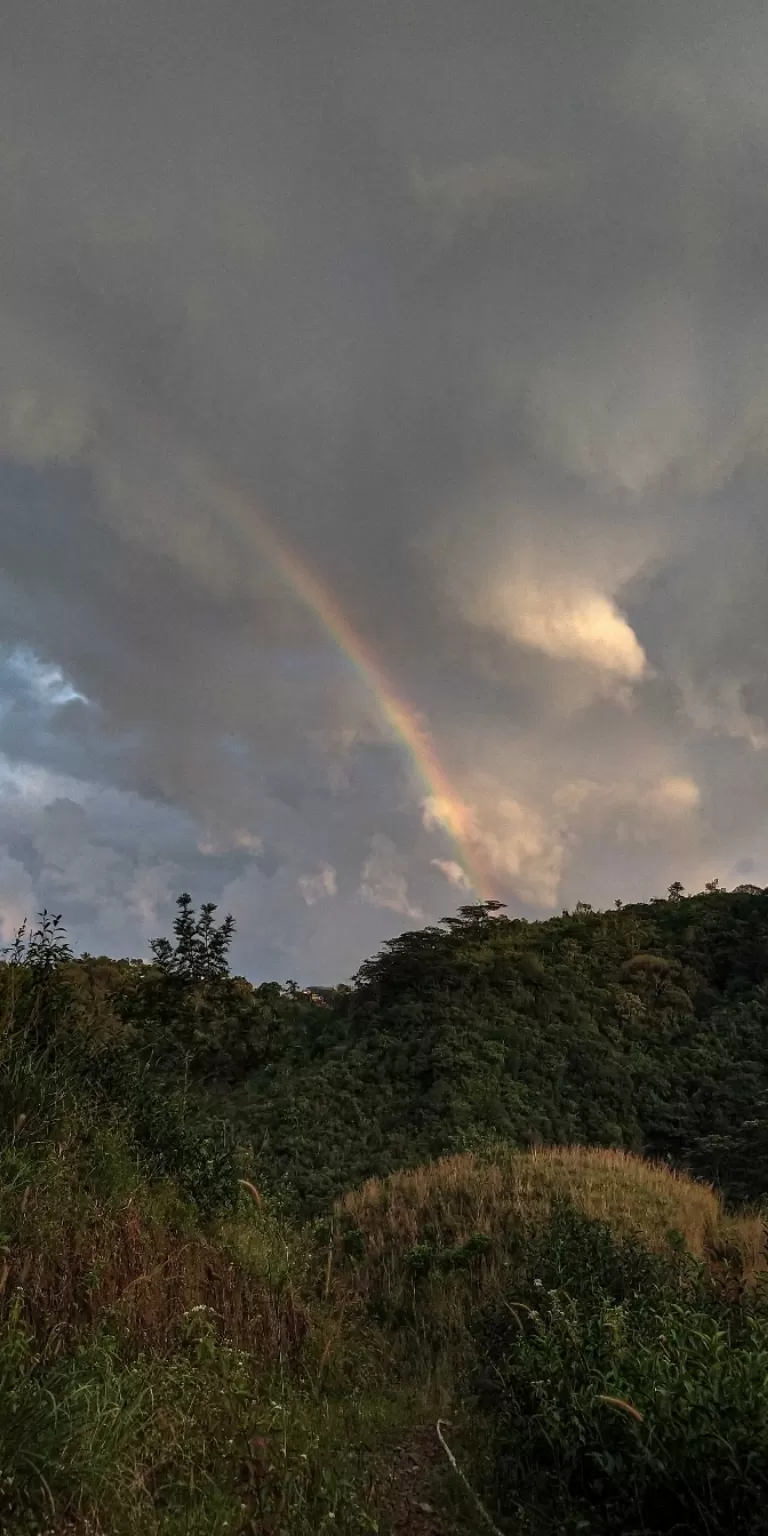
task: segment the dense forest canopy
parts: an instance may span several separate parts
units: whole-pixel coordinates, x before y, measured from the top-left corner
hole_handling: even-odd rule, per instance
[[[757,1199],[768,1184],[768,893],[748,885],[726,893],[714,882],[704,893],[688,897],[676,883],[666,899],[596,912],[583,903],[546,923],[510,918],[496,902],[465,907],[442,924],[404,933],[363,964],[352,985],[304,993],[292,983],[254,985],[227,972],[232,919],[217,923],[210,903],[196,915],[188,895],[180,898],[174,937],[153,943],[153,964],[70,955],[61,928],[46,915],[21,966],[20,941],[2,968],[5,1008],[39,976],[47,977],[48,1002],[35,993],[39,1030],[99,1056],[97,1079],[105,1094],[137,1093],[146,1113],[148,1071],[162,1102],[183,1090],[186,1114],[231,1127],[224,1137],[251,1146],[255,1176],[311,1211],[364,1177],[500,1138],[524,1147],[543,1143],[615,1146],[658,1156],[715,1181],[730,1199]]]

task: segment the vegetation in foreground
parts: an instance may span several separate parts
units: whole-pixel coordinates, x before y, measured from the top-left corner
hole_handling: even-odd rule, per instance
[[[634,914],[579,914],[552,937],[475,908],[426,940],[407,934],[323,1008],[289,988],[254,988],[227,975],[228,928],[182,901],[174,944],[157,944],[155,966],[71,958],[60,925],[46,916],[28,942],[23,934],[0,975],[0,1526],[12,1536],[73,1533],[393,1533],[568,1532],[615,1536],[768,1531],[768,1317],[766,1231],[754,1188],[761,1175],[760,935],[768,921],[765,896],[712,893]],[[541,1135],[495,1137],[496,1120],[455,1115],[457,1101],[480,1106],[478,1062],[487,1048],[487,1093],[542,1115],[546,1100],[586,1122],[591,1068],[598,1117],[612,1094],[628,1123],[673,1127],[665,1151],[695,1167],[696,1092],[709,1095],[709,1157],[721,1157],[731,1196],[751,1180],[752,1207],[726,1205],[712,1186],[621,1146],[531,1146]],[[347,1056],[347,1088],[329,1138],[332,1193],[349,1165],[369,1178],[325,1202],[310,1169],[314,1130],[288,1118],[282,1143],[274,1131],[279,1106],[302,1105],[310,1083],[330,1094]],[[630,932],[647,944],[651,925],[675,975],[622,959]],[[746,1063],[754,1073],[750,1167],[736,1105],[747,1106]],[[540,1004],[514,1047],[512,1024],[531,997]],[[473,997],[459,1071],[457,1008]],[[422,1065],[425,1050],[444,1075],[441,1093]],[[434,1022],[440,997],[450,1024],[439,1040]],[[392,1084],[411,1094],[395,1119]],[[681,1055],[703,1073],[682,1083]],[[375,1120],[356,1148],[351,1127]],[[467,1482],[453,1472],[436,1423]],[[423,1010],[412,1013],[421,964]],[[626,1008],[625,1032],[605,1020]],[[616,1055],[596,1073],[612,1038]],[[566,977],[576,989],[564,1014]],[[415,1167],[422,1148],[439,1156]]]

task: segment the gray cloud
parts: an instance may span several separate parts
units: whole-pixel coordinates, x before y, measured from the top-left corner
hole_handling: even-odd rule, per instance
[[[763,6],[527,3],[261,3],[160,0],[107,9],[90,0],[9,0],[0,68],[0,184],[5,232],[0,258],[0,728],[0,917],[6,929],[25,902],[47,900],[68,910],[79,943],[132,950],[170,918],[175,883],[238,909],[238,963],[251,972],[334,980],[402,922],[451,910],[470,862],[517,911],[656,893],[671,879],[737,878],[747,858],[756,879],[768,882],[766,821],[768,388],[766,19]],[[275,558],[275,535],[329,591],[399,695],[424,718],[456,799],[452,813],[418,776],[375,698]]]

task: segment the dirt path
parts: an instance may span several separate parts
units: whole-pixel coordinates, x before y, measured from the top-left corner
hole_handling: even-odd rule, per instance
[[[439,1444],[434,1426],[425,1427],[411,1433],[397,1449],[391,1461],[387,1506],[393,1536],[470,1536],[474,1528],[458,1521],[457,1514],[447,1508],[449,1468]]]

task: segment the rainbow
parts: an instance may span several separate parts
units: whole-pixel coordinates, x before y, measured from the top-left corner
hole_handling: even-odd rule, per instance
[[[237,491],[219,484],[214,491],[220,505],[224,499],[236,513],[236,520],[247,527],[268,555],[284,582],[311,611],[352,666],[376,700],[380,714],[406,750],[425,792],[425,807],[433,821],[445,827],[454,842],[465,877],[481,900],[490,900],[493,895],[471,809],[458,796],[440,762],[431,737],[421,718],[408,702],[398,695],[370,648],[350,622],[332,593],[275,531],[252,501]]]

